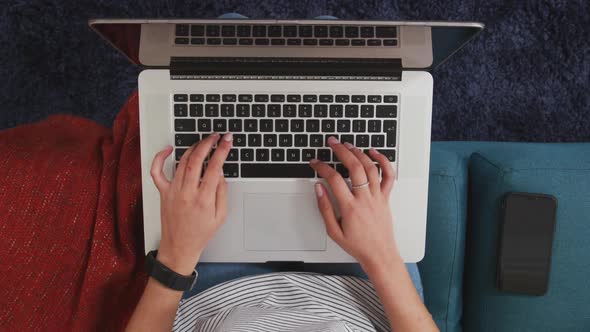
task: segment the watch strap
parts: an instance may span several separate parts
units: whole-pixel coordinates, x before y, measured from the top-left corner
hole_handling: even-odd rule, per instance
[[[187,276],[179,274],[166,266],[157,260],[157,250],[152,250],[146,256],[146,273],[153,278],[166,287],[175,290],[182,291],[191,290],[196,282],[197,276],[196,270],[194,270],[191,276]]]

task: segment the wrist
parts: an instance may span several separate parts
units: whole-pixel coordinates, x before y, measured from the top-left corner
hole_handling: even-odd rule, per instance
[[[179,255],[174,255],[165,250],[158,250],[158,253],[156,259],[161,263],[173,271],[179,274],[186,276],[190,276],[193,272],[200,256],[200,253],[196,259],[193,258],[183,257]]]
[[[401,256],[397,250],[394,250],[389,252],[386,256],[379,258],[380,257],[375,257],[367,259],[360,263],[363,269],[371,279],[375,277],[390,273],[394,269],[401,266],[405,269],[405,265]]]

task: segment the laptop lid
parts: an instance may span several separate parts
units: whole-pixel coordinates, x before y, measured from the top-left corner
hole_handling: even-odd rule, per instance
[[[173,77],[234,75],[263,77],[278,75],[316,77],[337,79],[346,76],[387,79],[401,79],[401,70],[431,70],[443,63],[483,29],[483,24],[474,22],[347,21],[341,20],[216,20],[90,20],[89,25],[134,64],[147,68],[169,68]]]

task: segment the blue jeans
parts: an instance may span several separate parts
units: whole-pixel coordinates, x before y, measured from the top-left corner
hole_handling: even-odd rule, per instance
[[[347,275],[367,279],[367,276],[358,263],[326,263],[322,264],[316,263],[202,263],[197,265],[198,279],[194,289],[183,294],[183,298],[187,298],[197,294],[215,285],[245,276],[250,276],[276,272],[307,272],[320,273],[330,275]],[[405,264],[415,287],[423,299],[423,291],[419,272],[416,264]],[[237,13],[226,13],[218,18],[229,19],[246,19],[247,17]],[[317,16],[316,19],[337,19],[335,16]]]

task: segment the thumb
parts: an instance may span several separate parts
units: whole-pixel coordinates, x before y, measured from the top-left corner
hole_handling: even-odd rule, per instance
[[[327,233],[335,242],[339,243],[343,238],[343,233],[339,223],[337,219],[331,202],[327,194],[325,187],[320,183],[315,183],[315,190],[319,209],[325,223]]]

